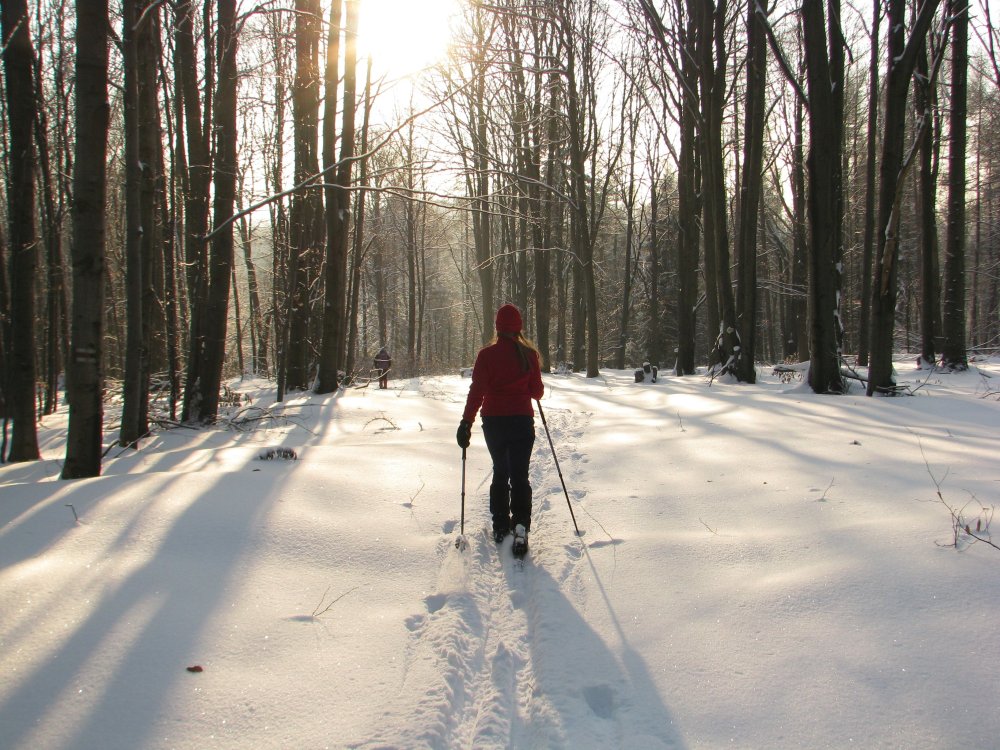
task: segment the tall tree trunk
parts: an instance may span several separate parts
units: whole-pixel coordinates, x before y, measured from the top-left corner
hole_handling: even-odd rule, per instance
[[[921,361],[932,367],[936,360],[940,299],[938,248],[936,218],[936,183],[933,166],[935,148],[934,115],[934,83],[930,78],[927,45],[925,44],[917,57],[917,69],[914,102],[914,120],[922,124],[917,145],[919,165],[918,172],[917,211],[919,219],[921,307],[920,323],[921,343]]]
[[[495,301],[494,271],[491,228],[492,222],[492,203],[490,199],[490,147],[488,133],[486,90],[488,73],[486,58],[489,31],[482,10],[477,10],[474,28],[474,54],[469,107],[469,134],[471,139],[473,173],[469,178],[473,208],[472,220],[477,269],[482,290],[481,339],[484,344],[492,337]]]
[[[748,41],[743,171],[741,183],[740,213],[736,242],[736,254],[739,262],[738,275],[737,324],[740,346],[735,365],[737,378],[742,382],[756,383],[757,287],[757,230],[763,178],[763,140],[766,110],[765,94],[766,76],[766,48],[767,0],[763,0],[758,4],[748,7],[747,34]]]
[[[351,270],[350,297],[348,319],[349,324],[345,365],[345,371],[349,374],[355,370],[355,359],[357,351],[359,304],[360,291],[365,253],[365,245],[366,187],[368,183],[368,138],[372,101],[371,91],[372,69],[372,61],[370,57],[367,64],[364,97],[364,106],[360,141],[359,176],[358,180],[359,188],[356,198],[356,211]]]
[[[35,411],[35,282],[37,259],[35,226],[34,143],[32,131],[35,118],[35,104],[30,24],[25,0],[4,0],[0,14],[8,126],[8,182],[7,191],[10,253],[11,321],[7,407],[13,419],[13,429],[8,460],[15,462],[39,459]]]
[[[216,145],[214,179],[213,223],[215,228],[211,242],[208,315],[198,419],[203,422],[212,422],[217,417],[219,396],[225,356],[231,278],[234,259],[234,229],[231,220],[234,208],[237,171],[237,72],[236,0],[218,0],[217,56],[218,62],[218,87],[215,100],[213,123]]]
[[[674,373],[679,376],[692,375],[696,373],[695,358],[697,329],[698,271],[700,240],[697,217],[700,213],[697,159],[697,122],[699,105],[697,100],[698,70],[694,56],[696,40],[694,20],[689,13],[681,38],[682,50],[681,76],[683,80],[681,97],[682,105],[680,116],[680,150],[678,167],[677,284],[678,314],[678,347]]]
[[[876,204],[877,134],[879,110],[879,75],[878,71],[879,33],[882,11],[881,0],[873,0],[869,71],[868,119],[866,137],[865,190],[865,201],[861,273],[862,287],[860,303],[859,326],[858,365],[866,367],[869,363],[872,280],[872,269],[874,250],[874,236],[876,216],[875,209]]]
[[[809,314],[811,337],[809,384],[815,393],[843,393],[844,387],[841,371],[841,317],[840,312],[843,202],[841,174],[843,134],[843,86],[842,41],[839,28],[839,0],[829,0],[825,29],[822,0],[804,0],[801,10],[806,62],[809,104],[810,149],[807,164],[810,176],[809,215],[811,233]]]
[[[735,364],[740,347],[736,321],[736,313],[730,273],[730,255],[728,233],[728,215],[726,202],[722,130],[726,83],[727,52],[725,44],[725,17],[727,10],[727,0],[693,0],[694,17],[697,23],[699,69],[701,90],[701,156],[706,288],[708,294],[710,331],[714,338],[710,361],[716,374],[728,373],[738,377]]]
[[[109,29],[107,0],[78,0],[76,30],[75,116],[76,132],[73,184],[74,199],[71,210],[73,229],[71,249],[73,277],[71,356],[67,364],[67,397],[69,404],[69,420],[65,459],[62,472],[63,479],[94,477],[100,475],[103,446],[103,331],[106,186],[106,149],[110,108],[107,100]]]
[[[624,256],[619,325],[619,336],[614,366],[620,370],[626,368],[626,351],[629,338],[628,334],[631,311],[631,300],[633,279],[632,258],[633,254],[632,249],[635,239],[637,191],[635,170],[636,164],[636,139],[639,122],[638,112],[634,109],[627,115],[623,114],[622,121],[623,129],[627,128],[629,148],[628,173],[627,181],[624,185],[623,206],[625,211]],[[623,93],[622,112],[629,112],[629,93]],[[622,92],[627,92],[629,87],[625,87]]]
[[[585,359],[587,377],[597,377],[599,373],[598,317],[593,244],[590,225],[588,179],[584,146],[584,124],[577,75],[576,41],[569,13],[565,13],[566,24],[563,30],[563,42],[567,52],[566,65],[567,119],[570,156],[570,181],[575,210],[571,224],[573,233],[573,248],[576,259],[574,266],[574,287],[579,303],[576,309],[584,314],[577,321],[574,338],[575,348],[574,366],[578,368]]]
[[[270,330],[274,343],[274,372],[276,379],[276,401],[283,401],[286,388],[287,332],[287,312],[290,308],[290,303],[289,244],[288,214],[284,200],[279,200],[272,205],[270,215],[272,230],[272,246],[271,323]],[[272,15],[268,17],[270,36],[275,63],[274,97],[275,101],[273,145],[273,154],[269,176],[272,192],[279,194],[283,191],[284,155],[286,108],[286,56],[282,16]]]
[[[552,364],[552,309],[558,293],[559,279],[553,276],[554,257],[552,251],[558,244],[555,238],[557,227],[562,225],[561,202],[552,200],[544,200],[540,211],[541,233],[540,249],[536,251],[534,259],[535,279],[536,342],[542,355],[541,366],[544,372],[548,372]],[[542,106],[541,90],[537,98],[539,115],[544,112],[543,119],[546,146],[544,175],[545,185],[554,186],[560,178],[559,137],[559,112],[560,89],[555,83],[557,74],[550,73],[552,85],[548,86],[547,106]],[[565,350],[559,350],[560,341],[557,334],[556,345],[557,352],[556,361],[565,360]],[[539,151],[538,158],[540,175],[542,175],[542,155]],[[544,86],[544,78],[540,76],[539,86]]]
[[[333,183],[326,191],[326,223],[327,237],[322,345],[316,393],[325,393],[335,391],[339,385],[338,370],[344,364],[347,303],[347,252],[349,243],[351,210],[350,192],[355,146],[357,40],[359,5],[358,0],[347,0],[346,28],[345,34],[343,114],[340,140],[341,152],[335,181],[328,175],[327,184]],[[336,91],[336,83],[327,75],[327,106],[324,117],[324,169],[332,169],[334,163],[332,138],[336,108],[328,96],[331,86]],[[334,29],[331,21],[328,55],[339,55],[339,28]]]
[[[43,49],[39,49],[33,60],[36,104],[35,115],[35,142],[38,160],[38,170],[41,182],[40,221],[46,256],[46,273],[47,279],[45,329],[45,390],[42,414],[53,414],[58,405],[59,372],[62,364],[66,337],[65,323],[67,312],[63,266],[62,239],[66,185],[57,175],[65,173],[66,166],[60,162],[53,166],[53,156],[59,161],[60,155],[57,144],[55,156],[50,147],[47,108],[42,85],[42,59]],[[63,86],[61,44],[60,40],[60,52],[53,55],[54,79],[57,118],[65,116],[60,105],[65,93]],[[60,37],[63,29],[64,8],[56,8],[54,24]]]
[[[419,286],[419,267],[418,263],[416,202],[406,199],[402,204],[403,218],[403,236],[407,282],[407,322],[406,361],[410,374],[415,374],[417,365],[418,351],[417,345],[419,318],[418,304]],[[415,185],[414,162],[416,158],[414,148],[414,124],[411,119],[409,124],[406,143],[403,148],[404,160],[405,188],[410,197],[415,194]]]
[[[290,239],[289,280],[290,296],[285,337],[286,367],[286,383],[288,390],[309,388],[309,365],[313,349],[309,334],[309,325],[312,305],[311,290],[318,271],[323,233],[323,225],[321,192],[315,186],[292,196],[290,223]],[[318,119],[320,95],[320,80],[318,62],[321,22],[320,0],[296,0],[295,32],[296,46],[296,69],[293,93],[293,124],[295,156],[295,185],[319,173],[318,142]],[[334,2],[334,8],[339,12],[340,2]],[[336,23],[339,30],[339,14]]]
[[[372,265],[376,311],[378,343],[379,347],[389,346],[388,329],[388,313],[386,275],[388,271],[386,264],[382,215],[383,207],[380,193],[376,190],[372,206],[372,213],[373,243],[374,247]]]
[[[903,149],[905,135],[906,101],[917,53],[926,35],[940,0],[924,0],[921,4],[908,41],[905,36],[905,16],[906,4],[904,0],[888,0],[888,35],[887,56],[888,72],[886,77],[882,156],[880,166],[877,250],[873,288],[872,313],[872,347],[867,394],[893,394],[896,387],[892,363],[894,348],[895,311],[897,298],[899,212],[905,175]]]
[[[790,275],[793,295],[789,305],[791,341],[786,344],[786,352],[800,362],[808,361],[810,357],[809,322],[808,302],[809,298],[809,221],[807,216],[806,171],[804,136],[804,102],[797,100],[795,107],[794,141],[792,163],[792,197],[793,201],[792,220],[793,242]]]
[[[952,19],[952,78],[950,102],[950,123],[947,234],[945,252],[942,364],[949,369],[961,371],[968,369],[965,309],[966,304],[965,281],[966,218],[965,205],[966,198],[967,92],[969,6],[967,0],[950,0],[949,15]]]
[[[149,0],[126,0],[123,7],[123,45],[125,57],[124,84],[125,135],[126,299],[127,321],[124,390],[120,444],[132,447],[149,433],[148,419],[149,371],[150,358],[152,265],[155,253],[155,180],[154,168],[159,141],[157,87],[157,63],[152,57],[158,48],[154,41],[155,19],[158,9],[150,6]]]
[[[658,363],[661,349],[663,316],[660,296],[661,278],[661,252],[660,211],[662,202],[660,184],[660,174],[655,163],[650,165],[649,210],[649,258],[648,262],[649,284],[649,308],[645,352],[644,356],[647,361]]]
[[[260,287],[257,276],[257,270],[253,257],[253,230],[244,216],[239,223],[240,238],[243,249],[243,258],[247,276],[248,298],[248,316],[252,346],[251,372],[255,375],[261,375],[267,373],[267,343],[266,326],[261,309]],[[241,192],[237,191],[237,210],[242,211]]]
[[[175,74],[178,78],[183,96],[184,128],[187,135],[187,158],[188,170],[184,203],[184,237],[189,316],[188,354],[181,418],[185,421],[195,417],[202,409],[197,402],[200,396],[208,298],[208,269],[206,236],[209,222],[209,196],[211,181],[211,149],[206,119],[211,109],[211,88],[208,82],[214,78],[214,62],[210,54],[205,60],[206,75],[204,109],[198,89],[198,64],[194,35],[191,3],[180,3],[175,6],[176,22]]]

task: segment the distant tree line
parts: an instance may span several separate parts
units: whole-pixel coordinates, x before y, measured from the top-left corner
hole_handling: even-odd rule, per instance
[[[264,4],[178,0],[4,0],[0,212],[0,408],[3,418],[2,460],[24,461],[38,458],[37,419],[56,410],[63,385],[70,411],[64,478],[97,476],[110,430],[121,446],[136,446],[156,424],[215,422],[228,378],[242,374],[274,378],[279,400],[296,391],[330,392],[368,380],[372,352],[387,345],[399,377],[445,371],[467,363],[492,333],[492,312],[504,301],[520,305],[547,370],[558,365],[596,377],[601,367],[625,368],[647,360],[682,377],[698,372],[753,383],[761,363],[809,362],[809,384],[816,393],[843,393],[858,378],[869,395],[896,393],[893,354],[908,351],[926,365],[962,371],[973,353],[1000,349],[1000,36],[984,0],[873,0],[870,8],[820,0],[789,4],[719,0],[501,0],[460,2],[449,55],[406,89],[357,51],[363,0],[278,0]]]

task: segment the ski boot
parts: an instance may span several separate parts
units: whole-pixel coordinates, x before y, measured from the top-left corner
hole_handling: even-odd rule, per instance
[[[526,555],[528,548],[527,529],[521,524],[517,524],[514,529],[514,538],[512,548],[513,555],[517,558],[522,558]]]

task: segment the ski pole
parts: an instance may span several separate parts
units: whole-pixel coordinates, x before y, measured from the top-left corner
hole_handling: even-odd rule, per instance
[[[461,550],[465,547],[464,526],[465,495],[466,461],[466,447],[462,448],[462,471],[461,494],[461,510],[460,535],[456,542],[456,548]]]
[[[577,536],[582,536],[577,524],[564,479],[562,474],[548,427],[540,400],[536,400],[542,421],[548,440],[559,478],[561,483]]]

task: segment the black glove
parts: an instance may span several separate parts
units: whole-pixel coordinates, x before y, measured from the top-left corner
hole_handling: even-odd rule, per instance
[[[469,447],[471,438],[471,424],[465,420],[462,420],[458,428],[456,437],[458,446],[464,449]]]

